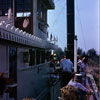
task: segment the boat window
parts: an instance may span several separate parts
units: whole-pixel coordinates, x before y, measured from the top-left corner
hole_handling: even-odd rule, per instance
[[[40,64],[40,51],[38,50],[36,50],[36,64]]]
[[[47,51],[45,55],[46,55],[46,60],[49,61],[50,61],[50,57],[51,53],[50,51]]]
[[[41,63],[45,63],[45,51],[41,51]]]
[[[36,56],[35,55],[35,51],[31,49],[29,51],[30,55],[30,59],[29,66],[35,65],[35,60]]]
[[[16,9],[17,17],[26,17],[27,15],[27,17],[31,15],[31,0],[16,0]]]
[[[8,10],[10,7],[12,11],[13,9],[13,0],[0,0],[0,16],[4,16],[8,15]]]
[[[29,63],[29,52],[23,52],[23,62],[25,63]]]

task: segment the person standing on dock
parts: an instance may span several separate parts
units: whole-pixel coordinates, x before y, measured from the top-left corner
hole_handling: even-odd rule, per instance
[[[70,81],[72,72],[74,68],[73,65],[73,63],[69,60],[71,59],[66,59],[66,56],[64,56],[63,61],[62,59],[60,66],[61,66],[62,76],[62,80],[61,78],[62,82],[62,87],[68,85],[66,84]]]

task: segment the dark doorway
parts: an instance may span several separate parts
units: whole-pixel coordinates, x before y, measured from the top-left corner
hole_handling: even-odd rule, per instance
[[[9,47],[9,78],[13,80],[13,83],[11,84],[16,84],[17,82],[17,48],[13,47]],[[17,100],[17,87],[15,86],[9,89],[10,91],[9,92],[10,98],[15,98],[13,99]]]

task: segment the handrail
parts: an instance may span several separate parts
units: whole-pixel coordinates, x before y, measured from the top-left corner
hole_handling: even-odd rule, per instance
[[[87,77],[89,84],[93,91],[93,96],[96,100],[100,100],[99,97],[99,92],[94,80],[93,76],[90,74],[88,74]]]

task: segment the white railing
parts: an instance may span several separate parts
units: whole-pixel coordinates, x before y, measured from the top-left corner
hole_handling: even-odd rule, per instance
[[[26,33],[26,32],[19,29],[20,28],[14,28],[16,27],[9,25],[11,24],[6,24],[5,21],[1,21],[0,24],[0,38],[2,39],[11,41],[26,45],[33,46],[41,48],[47,48],[52,49],[56,47],[51,43],[46,40],[42,40],[41,38],[34,36],[36,35],[32,35],[28,33]]]

